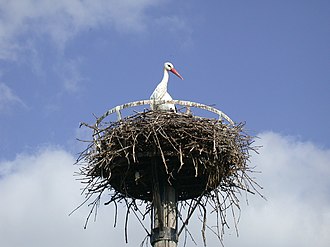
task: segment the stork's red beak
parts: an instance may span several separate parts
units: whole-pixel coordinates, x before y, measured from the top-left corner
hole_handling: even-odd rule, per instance
[[[170,71],[177,76],[183,80],[183,77],[179,74],[175,68],[172,68]]]

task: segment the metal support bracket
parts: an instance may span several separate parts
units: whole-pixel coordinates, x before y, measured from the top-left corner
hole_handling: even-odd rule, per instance
[[[163,227],[163,229],[157,228],[152,229],[150,242],[151,242],[152,246],[155,242],[160,241],[166,240],[171,241],[178,242],[178,237],[177,230],[174,228],[167,227]]]

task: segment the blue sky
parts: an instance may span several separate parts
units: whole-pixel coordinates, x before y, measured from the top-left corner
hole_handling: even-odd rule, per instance
[[[88,232],[79,230],[84,221],[75,216],[67,223],[66,213],[79,199],[73,191],[79,192],[79,186],[72,181],[72,161],[83,147],[75,141],[75,137],[86,136],[85,132],[78,128],[80,121],[93,122],[93,113],[99,116],[108,109],[123,103],[148,98],[161,78],[163,62],[171,60],[185,80],[170,77],[169,90],[173,98],[211,104],[228,114],[236,122],[246,121],[246,128],[249,133],[262,137],[257,141],[264,146],[258,158],[253,158],[263,172],[259,179],[265,183],[265,193],[271,202],[253,201],[242,215],[241,237],[237,238],[229,234],[228,247],[243,243],[257,246],[255,240],[244,235],[244,231],[255,238],[262,235],[272,239],[260,226],[266,224],[273,233],[278,232],[284,236],[283,242],[271,242],[285,246],[309,246],[316,241],[306,221],[305,236],[312,236],[302,243],[297,240],[299,235],[289,234],[295,226],[300,226],[299,213],[306,214],[306,208],[309,213],[305,220],[317,224],[318,234],[330,226],[330,204],[328,196],[328,181],[330,157],[329,107],[330,103],[330,2],[326,0],[307,1],[303,0],[198,1],[104,0],[84,1],[72,0],[6,1],[0,0],[0,181],[2,198],[8,198],[8,212],[6,221],[0,220],[0,231],[6,228],[3,222],[11,223],[13,227],[5,236],[6,246],[22,246],[18,243],[10,245],[10,236],[16,235],[15,229],[29,235],[29,229],[18,227],[24,222],[27,226],[30,219],[23,216],[23,202],[15,203],[16,198],[26,197],[27,204],[40,200],[34,186],[44,186],[48,178],[51,191],[47,195],[60,209],[53,225],[69,225],[75,238],[85,238],[81,246],[94,238],[99,239],[97,221]],[[56,159],[63,161],[58,172],[64,176],[70,175],[64,183],[70,192],[65,199],[71,198],[68,206],[58,200],[64,187],[56,187]],[[286,232],[276,216],[290,200],[300,205],[296,209],[291,204],[286,210],[293,210],[291,228]],[[302,189],[315,193],[305,184],[312,179],[317,180],[316,194],[303,193]],[[43,225],[46,213],[39,207],[35,216]],[[273,217],[265,223],[256,214],[257,210]],[[322,235],[317,246],[326,246],[330,239]],[[13,181],[26,174],[24,187]],[[253,233],[248,223],[249,218],[255,222],[257,231]],[[48,174],[41,180],[37,164]],[[50,235],[49,230],[30,227],[31,231],[39,229]],[[28,246],[36,246],[32,239]],[[17,217],[16,212],[22,212],[21,218]],[[320,213],[312,212],[315,207]],[[299,170],[299,177],[293,172]],[[274,172],[272,164],[278,168]],[[106,224],[100,220],[99,226]],[[123,243],[121,237],[117,243]],[[19,192],[26,187],[26,192]]]

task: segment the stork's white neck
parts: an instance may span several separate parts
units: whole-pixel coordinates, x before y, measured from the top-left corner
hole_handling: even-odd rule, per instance
[[[152,94],[150,98],[152,99],[156,99],[158,100],[162,99],[167,92],[167,87],[169,78],[169,74],[167,70],[165,69],[164,68],[164,73],[163,77],[161,81],[157,86],[153,93]]]
[[[166,88],[167,86],[167,84],[169,79],[169,75],[168,71],[164,68],[164,72],[162,82],[161,80],[161,84],[164,84]]]
[[[159,84],[156,89],[160,95],[158,96],[162,97],[163,97],[163,96],[167,91],[167,87],[169,78],[169,74],[167,70],[165,69],[164,68],[164,72],[162,80]]]

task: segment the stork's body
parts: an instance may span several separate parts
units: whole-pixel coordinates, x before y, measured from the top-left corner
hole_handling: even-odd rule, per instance
[[[172,111],[176,111],[175,105],[173,104],[159,104],[155,101],[168,100],[172,100],[172,98],[168,92],[167,93],[167,89],[169,78],[169,74],[168,72],[170,71],[176,75],[180,78],[183,79],[181,75],[175,70],[173,65],[167,61],[164,65],[164,72],[162,81],[160,82],[152,94],[150,98],[150,99],[154,101],[155,102],[151,104],[151,109],[153,110]]]

